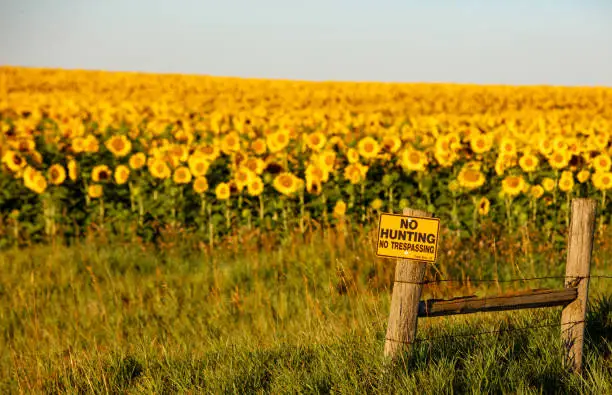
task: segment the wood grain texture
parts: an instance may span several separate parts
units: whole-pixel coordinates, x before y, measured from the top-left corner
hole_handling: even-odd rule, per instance
[[[577,288],[565,288],[567,289],[554,290],[550,289],[532,290],[511,294],[479,298],[472,296],[455,298],[447,300],[439,300],[433,299],[419,302],[418,317],[431,317],[482,312],[486,312],[560,306],[566,305],[576,299],[577,295]]]
[[[566,350],[565,365],[571,370],[577,373],[581,373],[582,369],[584,334],[588,294],[589,279],[597,204],[595,200],[589,199],[573,199],[571,207],[571,219],[568,240],[565,287],[577,287],[577,298],[563,309],[561,320],[561,338]]]
[[[415,282],[419,283],[423,281],[427,262],[404,259],[398,259],[395,272],[395,282],[393,288],[391,304],[384,350],[385,356],[394,359],[403,351],[407,349],[407,346],[414,342],[416,335],[418,310],[422,288],[422,284],[411,284]],[[425,217],[432,217],[432,214],[424,211],[407,208],[404,208],[403,215]]]

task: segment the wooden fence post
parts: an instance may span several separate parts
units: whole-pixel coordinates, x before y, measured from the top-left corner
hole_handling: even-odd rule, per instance
[[[425,262],[406,259],[398,259],[396,265],[394,286],[393,287],[391,304],[387,330],[384,351],[385,356],[393,359],[410,344],[413,343],[416,336],[418,311],[422,287],[421,281],[423,281],[427,263]],[[424,211],[407,208],[403,208],[403,215],[423,217],[432,217],[432,214]]]
[[[571,219],[568,240],[565,287],[577,287],[577,298],[563,309],[561,321],[561,336],[565,352],[564,364],[576,373],[580,373],[582,369],[584,335],[591,259],[595,224],[596,207],[597,203],[592,199],[573,199],[571,206]]]

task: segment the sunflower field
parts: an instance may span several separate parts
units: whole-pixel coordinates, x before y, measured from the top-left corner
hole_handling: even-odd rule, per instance
[[[570,198],[590,196],[599,200],[598,229],[608,227],[612,216],[607,192],[612,188],[612,88],[517,87],[440,84],[406,84],[310,82],[173,75],[1,67],[0,72],[0,238],[2,245],[28,243],[57,237],[76,238],[102,227],[117,234],[130,233],[149,240],[168,227],[197,233],[207,243],[240,229],[298,231],[340,224],[355,226],[374,222],[381,212],[396,212],[406,206],[425,209],[442,218],[446,227],[470,235],[478,232],[483,221],[493,221],[511,229],[525,225],[550,231],[567,225]]]

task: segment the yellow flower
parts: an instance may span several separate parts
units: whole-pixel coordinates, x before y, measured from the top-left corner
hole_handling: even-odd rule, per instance
[[[262,180],[259,176],[254,176],[250,181],[248,185],[247,186],[247,191],[250,196],[258,196],[263,192],[264,188],[264,184]]]
[[[252,179],[255,175],[252,171],[245,167],[241,167],[236,172],[234,176],[234,179],[236,183],[238,190],[241,190],[250,183]]]
[[[128,179],[130,174],[130,168],[124,165],[118,165],[115,170],[114,175],[115,182],[119,185],[125,184],[126,183]]]
[[[554,151],[549,158],[549,164],[555,169],[561,169],[565,168],[568,164],[570,159],[569,156],[566,151]]]
[[[77,163],[74,159],[70,159],[67,166],[68,168],[68,173],[69,177],[72,181],[76,181],[78,177],[78,168]]]
[[[170,177],[171,171],[169,167],[166,162],[162,159],[153,158],[153,159],[149,161],[148,166],[149,171],[152,177],[159,179],[166,179]]]
[[[595,170],[595,172],[608,172],[610,169],[612,165],[612,161],[609,155],[605,154],[606,153],[602,153],[592,159],[592,166]]]
[[[62,166],[58,164],[53,164],[49,169],[48,173],[50,182],[55,185],[59,185],[63,183],[65,181],[66,177],[66,172],[63,166]]]
[[[507,195],[512,196],[516,196],[520,194],[524,189],[525,181],[522,176],[506,176],[502,182],[502,191]]]
[[[539,161],[538,157],[532,154],[524,154],[519,160],[519,166],[527,173],[535,171],[538,167]]]
[[[110,169],[107,165],[98,165],[93,168],[92,173],[92,180],[95,182],[105,182],[109,180],[110,180],[112,173]]]
[[[288,145],[290,137],[289,136],[289,131],[285,129],[281,129],[276,132],[272,133],[267,136],[267,146],[271,153],[275,153],[280,151],[284,149]]]
[[[381,209],[383,205],[383,201],[381,199],[377,198],[371,202],[371,205],[372,209],[376,210],[380,210]]]
[[[139,152],[132,155],[129,160],[129,165],[133,170],[137,170],[142,168],[146,163],[146,157],[144,153],[140,152]]]
[[[220,153],[220,152],[219,148],[215,145],[211,144],[204,144],[196,149],[196,152],[200,153],[208,162],[212,162],[219,157]]]
[[[196,193],[201,194],[205,193],[208,190],[209,186],[207,179],[203,176],[198,176],[200,177],[196,177],[193,184],[193,188]]]
[[[227,183],[221,182],[223,183],[219,183],[215,189],[215,194],[217,199],[220,200],[225,200],[229,199],[230,195],[230,188],[228,183]]]
[[[356,184],[364,180],[368,169],[368,167],[357,163],[353,163],[346,167],[344,171],[344,177],[352,183],[350,184]]]
[[[345,216],[347,207],[345,202],[342,200],[338,200],[340,201],[337,201],[334,207],[333,214],[334,217],[339,219],[344,217]]]
[[[577,178],[580,183],[584,183],[588,180],[590,176],[590,172],[587,170],[582,170],[577,174]]]
[[[407,149],[402,152],[401,160],[401,164],[405,169],[413,171],[425,171],[427,167],[428,163],[426,154],[418,150],[412,149]]]
[[[347,157],[348,162],[352,164],[357,163],[359,160],[359,152],[356,150],[352,148],[349,148],[346,155]]]
[[[26,160],[19,153],[9,150],[3,155],[2,162],[6,164],[9,169],[14,172],[17,172],[23,169],[27,164]]]
[[[102,185],[98,184],[92,184],[88,186],[88,194],[90,198],[99,198],[101,197],[103,193],[103,189]]]
[[[259,138],[252,141],[250,146],[252,151],[257,155],[261,155],[265,154],[267,150],[266,142],[263,138]]]
[[[98,152],[99,148],[99,143],[96,137],[90,134],[85,139],[84,144],[84,148],[85,152],[90,153],[94,153]]]
[[[325,151],[320,154],[318,162],[320,166],[329,172],[333,171],[335,166],[336,160],[336,154],[334,151],[328,150],[330,151]]]
[[[491,204],[489,200],[485,197],[483,196],[478,203],[478,212],[481,216],[485,216],[489,213]]]
[[[226,154],[230,154],[236,152],[240,150],[240,138],[237,132],[231,132],[224,136],[222,140],[221,146],[221,150]]]
[[[27,188],[33,191],[38,194],[44,193],[47,187],[47,181],[40,171],[39,171],[29,166],[24,170],[24,183]]]
[[[512,157],[512,156],[516,155],[517,150],[517,146],[515,141],[513,139],[509,138],[506,137],[501,140],[499,149],[500,155],[508,156]]]
[[[540,185],[535,185],[530,188],[530,194],[532,198],[537,199],[538,199],[543,196],[544,192],[544,188]]]
[[[547,177],[542,180],[542,185],[545,190],[545,191],[550,192],[556,187],[556,181],[551,178]]]
[[[106,141],[106,146],[108,150],[112,152],[115,157],[123,157],[129,154],[132,148],[132,144],[130,140],[126,136],[122,135],[113,135],[110,139]]]
[[[401,147],[402,143],[400,138],[398,136],[392,135],[387,135],[383,137],[381,144],[382,149],[390,153],[394,153],[398,151]]]
[[[265,168],[265,163],[261,158],[251,157],[246,160],[244,165],[247,168],[253,173],[257,175],[261,175],[263,172]]]
[[[358,144],[358,151],[361,156],[365,158],[370,159],[375,158],[380,150],[380,147],[378,143],[374,138],[368,136],[361,139]]]
[[[287,172],[285,172],[280,174],[274,179],[273,184],[274,188],[278,191],[284,195],[290,196],[294,193],[299,189],[301,180],[292,174]]]
[[[470,147],[474,153],[481,154],[489,151],[492,147],[493,141],[490,134],[484,133],[475,133],[470,136]]]
[[[326,142],[326,137],[323,133],[319,132],[315,132],[313,133],[304,135],[304,140],[307,147],[314,151],[319,151],[325,146]]]
[[[173,179],[174,183],[179,184],[188,184],[192,179],[192,175],[190,172],[188,167],[182,166],[180,166],[175,169],[173,176]]]
[[[573,175],[572,173],[568,171],[564,171],[559,181],[559,189],[564,192],[568,192],[572,190],[574,183]]]
[[[206,175],[209,168],[209,163],[202,153],[195,152],[189,157],[188,162],[189,170],[194,177],[198,177]]]
[[[485,177],[483,173],[479,170],[468,166],[464,166],[458,175],[457,180],[460,186],[469,190],[475,189],[481,187],[485,182]]]
[[[328,173],[326,169],[312,164],[310,164],[307,168],[305,172],[306,184],[306,188],[309,193],[317,195],[321,193],[321,187],[322,183],[328,181]]]
[[[612,172],[597,172],[592,175],[592,182],[594,187],[602,191],[606,191],[612,188]]]

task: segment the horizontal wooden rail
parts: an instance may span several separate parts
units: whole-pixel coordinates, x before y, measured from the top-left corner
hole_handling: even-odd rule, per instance
[[[510,294],[479,298],[475,296],[460,297],[447,300],[432,299],[419,302],[418,311],[418,317],[430,317],[472,313],[510,310],[545,307],[564,306],[577,299],[577,288],[567,288],[558,290],[546,289],[532,290]]]

